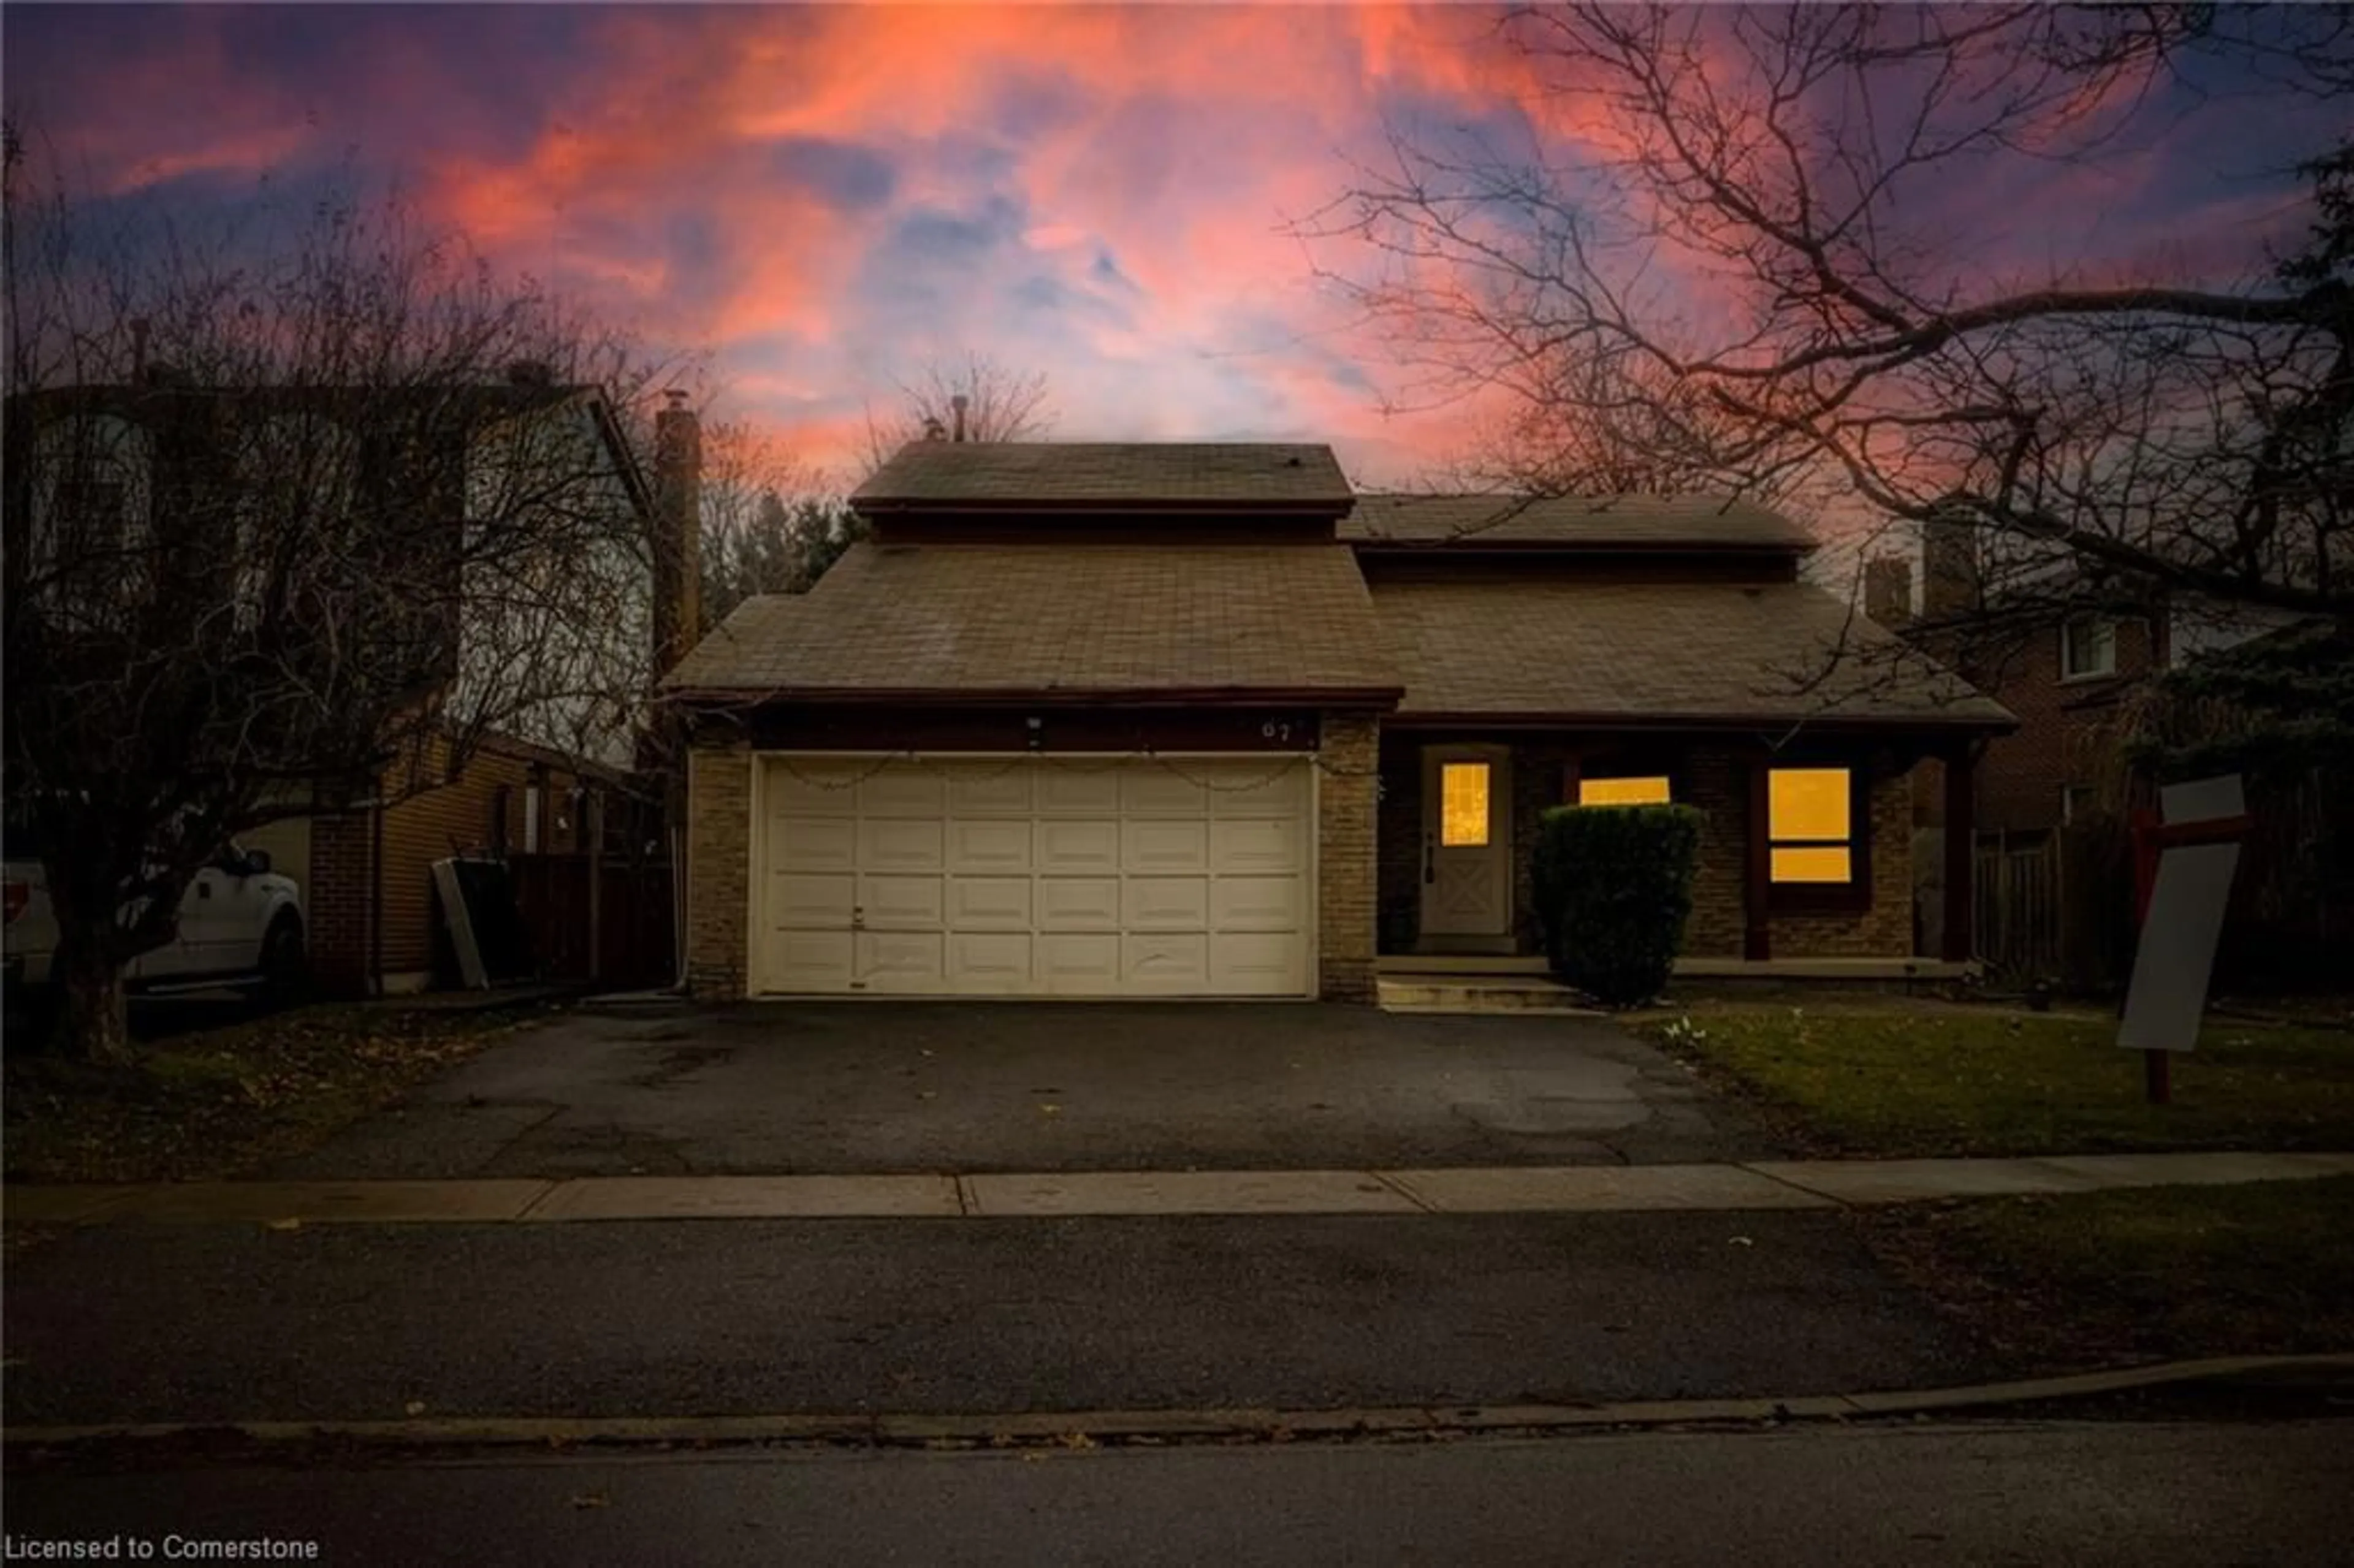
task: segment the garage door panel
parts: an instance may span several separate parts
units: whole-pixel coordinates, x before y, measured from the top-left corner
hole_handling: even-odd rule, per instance
[[[947,825],[947,869],[957,874],[1027,874],[1032,868],[1034,825],[1026,817],[1013,820],[951,820]]]
[[[1034,925],[1034,883],[1027,877],[959,877],[949,880],[945,924],[953,931],[1032,931]]]
[[[1131,817],[1147,816],[1202,817],[1207,812],[1206,790],[1195,779],[1164,768],[1145,765],[1121,775],[1119,806],[1124,814]]]
[[[858,788],[857,810],[862,819],[878,817],[938,819],[946,807],[946,781],[936,770],[916,764],[893,765],[864,779]]]
[[[1200,932],[1208,929],[1210,916],[1210,881],[1205,877],[1130,877],[1125,880],[1121,890],[1120,926],[1126,930],[1158,932]]]
[[[865,930],[855,934],[857,977],[867,991],[938,992],[944,989],[944,938],[940,932],[906,932]]]
[[[1122,991],[1144,990],[1162,994],[1180,994],[1207,991],[1209,984],[1209,938],[1204,934],[1130,933],[1122,935]]]
[[[1129,821],[1121,824],[1121,867],[1130,874],[1204,874],[1209,870],[1207,822],[1195,821]]]
[[[767,991],[840,994],[1098,997],[1301,995],[1313,980],[1312,782],[1304,767],[1239,758],[1104,766],[1039,758],[876,766],[873,759],[818,758],[763,770],[761,927],[755,982]]]
[[[1306,919],[1304,879],[1294,876],[1221,877],[1208,884],[1209,900],[1205,929],[1254,933],[1283,933],[1302,931]]]
[[[1116,817],[1119,809],[1119,779],[1122,770],[1093,765],[1059,765],[1051,762],[1044,764],[1034,778],[1035,804],[1041,815]]]
[[[1034,938],[1027,931],[1013,933],[951,932],[947,938],[949,988],[956,993],[1018,995],[1035,991],[1032,960]]]
[[[864,869],[937,873],[945,869],[946,824],[938,818],[927,820],[862,819],[858,825],[857,852],[859,864]]]
[[[1271,817],[1297,817],[1303,811],[1309,764],[1298,761],[1280,766],[1255,763],[1225,765],[1210,781],[1215,785],[1210,791],[1210,814],[1215,819],[1262,819]]]
[[[782,871],[800,872],[850,871],[856,863],[856,829],[853,820],[777,814],[770,818],[769,837],[772,868]]]
[[[947,770],[947,810],[951,816],[991,816],[1027,819],[1034,810],[1034,779],[1028,767],[1007,768],[1002,763],[953,766]]]
[[[856,878],[849,874],[817,874],[782,872],[772,874],[769,881],[768,921],[772,929],[847,929],[856,903]]]
[[[1120,964],[1120,938],[1115,934],[1041,934],[1034,942],[1034,980],[1049,994],[1079,995],[1112,995],[1119,990]]]
[[[766,964],[759,980],[766,989],[778,991],[837,992],[849,990],[855,977],[854,936],[849,930],[823,931],[782,930],[771,932],[765,946]]]
[[[856,781],[869,763],[817,759],[771,762],[762,781],[762,795],[769,811],[812,816],[847,817],[855,813]]]
[[[1210,867],[1218,874],[1292,874],[1307,869],[1306,825],[1295,819],[1224,820],[1212,823],[1209,832]]]
[[[1307,986],[1304,956],[1298,942],[1288,936],[1222,932],[1210,938],[1210,986],[1222,995],[1299,995]]]
[[[1042,874],[1117,873],[1120,864],[1120,829],[1117,820],[1092,821],[1038,821],[1034,825],[1034,869]]]
[[[858,907],[864,925],[872,929],[937,931],[944,927],[945,879],[936,875],[910,875],[867,873],[858,877]]]
[[[1113,932],[1119,927],[1122,883],[1116,877],[1039,878],[1034,886],[1034,906],[1040,932]]]

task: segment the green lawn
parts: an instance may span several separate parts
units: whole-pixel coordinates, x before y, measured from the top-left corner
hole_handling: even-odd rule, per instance
[[[2006,1362],[2023,1368],[2084,1368],[2137,1359],[2349,1351],[2354,1339],[2354,1175],[2306,1181],[2136,1190],[1901,1207],[1859,1216],[1878,1252],[1910,1281],[1959,1318]]]
[[[1796,1141],[1812,1151],[1859,1156],[2014,1155],[2207,1149],[2354,1150],[2354,1032],[2218,1022],[2207,1028],[2197,1052],[2174,1059],[2172,1104],[2146,1103],[2141,1054],[2117,1047],[2110,1017],[2049,1015],[1893,1000],[1787,1005],[1723,1002],[1637,1015],[1628,1022],[1718,1084],[1754,1099]]]
[[[322,1004],[144,1044],[127,1067],[101,1067],[60,1057],[11,1051],[5,1062],[5,1174],[11,1181],[70,1182],[198,1180],[232,1175],[308,1148],[543,1011],[539,1006],[476,1011],[390,1005]]]

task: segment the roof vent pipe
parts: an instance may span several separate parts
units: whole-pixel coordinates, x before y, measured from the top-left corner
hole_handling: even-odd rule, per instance
[[[967,395],[960,393],[952,396],[951,400],[954,426],[953,440],[960,444],[967,440],[967,410],[970,403]]]

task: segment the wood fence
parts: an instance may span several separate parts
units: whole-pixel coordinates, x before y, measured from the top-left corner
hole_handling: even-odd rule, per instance
[[[593,960],[589,856],[585,853],[532,853],[508,856],[516,898],[541,979],[596,984],[615,989],[638,989],[668,984],[675,979],[673,883],[671,866],[664,862],[608,858],[600,869]]]
[[[2292,990],[2344,983],[2345,955],[2354,949],[2354,800],[2343,779],[2307,770],[2247,781],[2252,832],[2243,845],[2212,983],[2217,991]],[[2019,986],[2041,978],[2085,994],[2116,991],[2128,980],[2135,945],[2134,874],[2129,830],[2115,817],[2105,815],[2042,833],[1980,833],[1973,856],[1976,950],[1998,985]]]
[[[1997,984],[2020,987],[2041,979],[2078,992],[2107,991],[2123,983],[2130,961],[2133,930],[2130,839],[2121,824],[2105,819],[2030,834],[1981,833],[1975,850],[1973,886],[1976,948]]]

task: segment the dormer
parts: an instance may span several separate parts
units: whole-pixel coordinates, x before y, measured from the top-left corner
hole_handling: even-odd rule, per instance
[[[1356,500],[1330,447],[1319,444],[1227,443],[977,443],[928,440],[907,443],[852,495],[850,508],[873,525],[877,545],[1033,544],[1079,546],[1094,544],[1330,544]]]
[[[1808,531],[1786,516],[1754,503],[1718,496],[1629,494],[1543,497],[1489,494],[1364,494],[1336,535],[1353,548],[1368,581],[1466,580],[1490,577],[1790,582],[1817,545]]]

